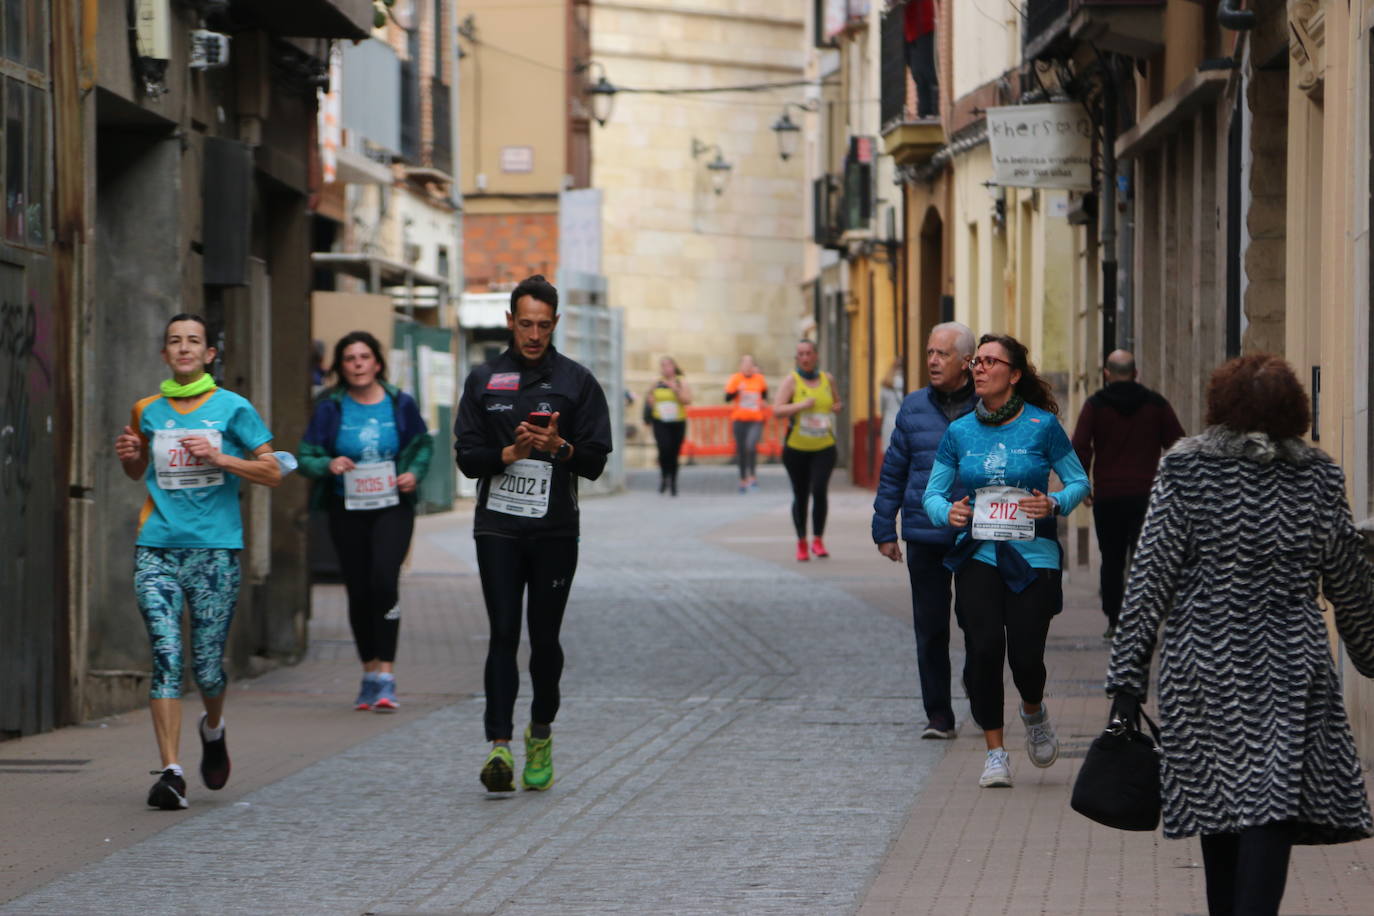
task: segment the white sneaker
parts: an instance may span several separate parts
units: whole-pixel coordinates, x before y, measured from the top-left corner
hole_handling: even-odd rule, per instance
[[[1009,788],[1013,786],[1008,752],[1003,747],[987,751],[985,767],[979,781],[980,787],[1004,787]]]
[[[1033,715],[1028,716],[1022,707],[1018,709],[1021,719],[1026,728],[1026,747],[1029,758],[1033,765],[1040,768],[1047,768],[1056,761],[1059,754],[1059,744],[1049,719],[1047,708],[1042,702],[1040,711]]]

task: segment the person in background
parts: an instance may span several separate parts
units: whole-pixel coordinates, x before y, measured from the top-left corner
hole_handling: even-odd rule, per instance
[[[904,11],[904,36],[907,63],[916,86],[918,119],[936,118],[938,114],[938,80],[935,56],[936,22],[936,0],[909,0]]]
[[[881,440],[879,444],[880,452],[888,447],[904,397],[904,360],[897,356],[881,380],[879,396],[879,410],[881,418]]]
[[[1051,620],[1062,608],[1062,551],[1058,540],[1056,516],[1069,514],[1088,493],[1089,482],[1058,419],[1058,406],[1050,386],[1029,361],[1026,347],[1008,335],[984,334],[970,363],[978,401],[973,412],[953,422],[941,441],[923,501],[927,516],[936,524],[965,530],[944,562],[955,574],[960,623],[967,643],[964,681],[974,721],[983,729],[987,751],[980,787],[1012,787],[1010,760],[1004,745],[1004,665],[1009,663],[1017,692],[1029,759],[1037,768],[1053,765],[1060,749],[1043,697],[1046,683],[1045,650]],[[1050,472],[1057,474],[1064,489],[1048,494]],[[972,496],[951,500],[956,483]]]
[[[324,389],[327,370],[324,364],[326,347],[324,341],[314,338],[311,343],[311,353],[310,368],[312,397],[317,396]]]
[[[1168,400],[1138,382],[1134,357],[1126,350],[1116,350],[1107,357],[1103,371],[1104,387],[1091,396],[1082,408],[1071,440],[1084,468],[1092,475],[1094,488],[1086,502],[1091,506],[1101,556],[1100,587],[1102,607],[1108,623],[1104,638],[1111,639],[1115,631],[1124,591],[1127,556],[1137,541],[1146,512],[1150,490],[1161,455],[1185,434]]]
[[[301,473],[315,480],[311,506],[328,512],[330,534],[345,582],[350,625],[364,673],[354,709],[390,712],[399,708],[394,670],[400,625],[399,574],[412,538],[419,484],[429,468],[434,443],[413,397],[386,382],[386,363],[379,340],[366,331],[352,331],[336,342],[332,370],[336,383],[318,400],[298,454]]]
[[[1156,640],[1161,645],[1158,673],[1163,831],[1166,838],[1200,837],[1210,914],[1277,915],[1293,844],[1337,844],[1374,835],[1361,764],[1343,701],[1343,689],[1318,591],[1330,606],[1345,656],[1364,677],[1374,677],[1374,575],[1347,499],[1344,473],[1327,454],[1302,442],[1310,424],[1309,398],[1289,365],[1276,355],[1254,354],[1230,360],[1215,371],[1207,388],[1206,431],[1177,443],[1164,457],[1156,474],[1112,650],[1106,685],[1116,715],[1132,716],[1146,698]]]
[[[740,369],[727,382],[725,389],[726,401],[734,405],[730,415],[736,448],[740,479],[739,492],[746,493],[750,488],[758,489],[756,473],[757,449],[761,438],[768,402],[768,385],[751,355],[741,356]]]
[[[930,385],[909,395],[893,417],[895,427],[885,453],[874,503],[871,534],[880,554],[897,563],[904,559],[894,522],[899,509],[902,517],[901,539],[905,541],[921,692],[927,723],[920,737],[928,739],[956,738],[956,721],[951,698],[950,632],[951,574],[942,561],[954,542],[954,531],[931,523],[922,502],[938,448],[950,424],[974,409],[974,385],[965,363],[974,353],[974,337],[970,329],[956,321],[935,326],[929,335],[926,354]],[[962,489],[956,487],[952,496],[963,497]]]
[[[807,562],[811,554],[826,559],[829,555],[823,540],[828,511],[828,483],[836,462],[837,445],[834,433],[834,417],[843,407],[834,377],[818,369],[819,358],[815,342],[803,339],[796,347],[796,368],[780,385],[774,413],[781,418],[790,418],[782,458],[793,491],[792,518],[797,537],[796,561]],[[808,498],[812,505],[812,540],[809,554],[806,536]]]
[[[645,401],[656,444],[661,475],[659,493],[671,492],[672,497],[678,496],[677,479],[680,452],[686,435],[686,408],[692,401],[692,392],[675,360],[668,355],[660,359],[660,377],[646,394]]]

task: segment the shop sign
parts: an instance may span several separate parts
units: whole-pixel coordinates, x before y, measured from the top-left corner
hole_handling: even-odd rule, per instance
[[[987,128],[993,163],[993,183],[1001,186],[1082,190],[1092,190],[1092,120],[1081,104],[1074,103],[1044,104],[991,108],[986,111]]]

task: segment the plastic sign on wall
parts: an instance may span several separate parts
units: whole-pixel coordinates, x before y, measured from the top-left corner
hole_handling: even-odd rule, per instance
[[[987,127],[993,163],[993,183],[1000,186],[1079,190],[1092,190],[1092,140],[1094,131],[1091,118],[1081,105],[1076,103],[1045,104],[991,108],[986,111]]]

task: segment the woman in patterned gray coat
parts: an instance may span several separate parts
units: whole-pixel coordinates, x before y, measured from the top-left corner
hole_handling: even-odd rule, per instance
[[[1160,628],[1159,704],[1163,747],[1162,790],[1164,833],[1169,839],[1201,835],[1210,913],[1277,914],[1292,844],[1340,843],[1365,838],[1374,832],[1359,761],[1350,730],[1318,596],[1319,588],[1334,609],[1335,624],[1357,671],[1374,677],[1374,575],[1346,500],[1342,470],[1325,454],[1299,440],[1311,424],[1307,398],[1287,362],[1262,353],[1232,360],[1214,372],[1208,391],[1207,431],[1179,442],[1162,460],[1134,561],[1108,674],[1107,692],[1128,709],[1146,697],[1150,661]]]

